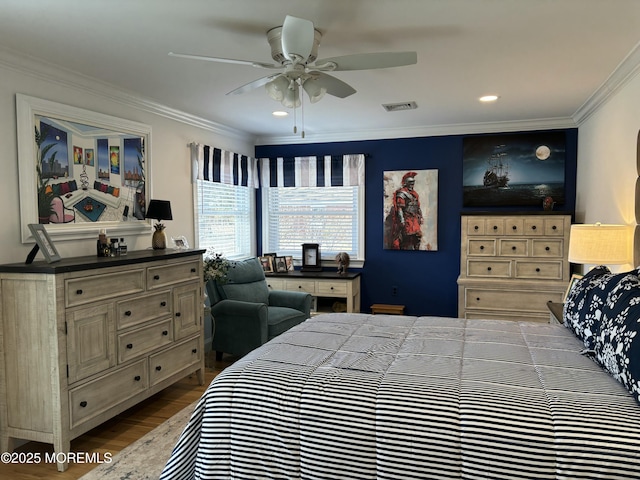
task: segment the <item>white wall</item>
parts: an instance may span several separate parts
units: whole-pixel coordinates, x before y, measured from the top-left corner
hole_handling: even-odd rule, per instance
[[[637,166],[637,140],[640,127],[640,75],[636,74],[617,90],[579,126],[577,176],[576,223],[593,223],[597,222],[635,226],[635,186],[638,175]],[[611,269],[617,271],[623,271],[633,266],[629,264]]]
[[[150,125],[152,129],[151,162],[151,179],[152,197],[171,200],[173,220],[165,222],[167,237],[184,235],[192,247],[194,244],[194,223],[191,178],[188,143],[195,142],[214,146],[253,157],[254,151],[253,139],[242,133],[183,114],[144,99],[137,98],[91,79],[84,78],[27,60],[12,57],[10,53],[0,50],[0,163],[2,167],[0,177],[0,221],[0,264],[23,262],[33,245],[20,243],[20,227],[15,94],[19,93]],[[55,241],[61,257],[95,254],[95,240]],[[150,236],[127,238],[129,250],[148,249],[151,241]]]

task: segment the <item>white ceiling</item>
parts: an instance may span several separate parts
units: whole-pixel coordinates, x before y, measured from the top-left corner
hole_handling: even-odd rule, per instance
[[[418,65],[382,70],[333,73],[358,91],[346,99],[326,96],[317,104],[305,103],[304,124],[307,140],[381,135],[400,136],[402,131],[454,131],[461,126],[512,124],[569,125],[595,92],[606,90],[608,80],[640,41],[640,0],[169,0],[0,0],[0,45],[10,51],[41,59],[63,68],[93,77],[168,107],[247,132],[263,143],[292,136],[293,116],[278,120],[270,114],[282,106],[269,98],[263,88],[241,95],[225,95],[237,87],[273,72],[247,66],[197,61],[167,56],[170,51],[266,62],[272,62],[265,32],[281,24],[287,14],[311,20],[323,35],[319,48],[319,58],[357,53],[416,50]],[[419,109],[387,113],[380,104],[415,101]],[[477,101],[481,94],[499,94],[499,102],[487,105]],[[302,124],[298,110],[297,126]]]

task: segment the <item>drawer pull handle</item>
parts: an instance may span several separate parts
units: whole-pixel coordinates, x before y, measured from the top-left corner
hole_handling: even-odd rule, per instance
[[[141,379],[142,378],[138,375],[134,377],[135,382],[136,381],[140,381]]]
[[[557,230],[557,226],[555,225],[553,225],[552,228],[553,230]]]
[[[191,273],[195,273],[196,272],[196,268],[191,268]]]
[[[480,250],[484,250],[485,246],[484,248],[484,245],[481,245],[480,248]]]
[[[535,270],[536,272],[540,272],[540,268],[536,268]]]
[[[167,302],[166,301],[162,301],[160,304],[161,307],[165,307],[167,304]]]
[[[157,371],[161,371],[162,367],[160,366],[156,366],[155,369]]]
[[[517,226],[515,225],[513,225],[512,228],[514,231],[517,230]]]
[[[300,285],[297,287],[300,289],[302,289],[302,286]]]
[[[160,276],[158,275],[154,275],[153,279],[155,280],[159,280],[160,278]]]
[[[487,270],[490,271],[492,270],[492,267],[487,267]]]
[[[493,228],[493,230],[497,230],[498,229],[497,225],[494,225]]]
[[[85,401],[81,401],[80,403],[80,407],[85,408],[87,406],[87,402]]]
[[[79,295],[83,294],[83,290],[82,289],[78,289],[76,292],[77,295]]]
[[[334,287],[332,286],[331,285],[330,290],[334,290]]]
[[[550,249],[549,245],[548,247],[547,245],[545,248],[546,251],[549,251]]]
[[[537,228],[534,224],[532,227],[532,230],[536,230]]]
[[[167,330],[163,330],[162,333],[163,336],[167,336],[168,335],[168,331]]]
[[[480,297],[478,297],[477,296],[476,301],[480,301]]]
[[[477,224],[475,227],[474,225],[474,230],[476,230],[476,232],[479,228],[479,227]]]
[[[181,313],[180,312],[176,312],[175,316],[178,317],[182,316],[181,315]]]
[[[124,312],[125,316],[131,316],[132,314],[133,313],[129,310]]]
[[[197,353],[197,349],[195,347],[193,350],[192,348],[192,353],[195,354]]]
[[[129,349],[133,349],[133,345],[134,344],[130,343],[126,345],[126,348]]]
[[[512,250],[515,251],[516,250],[516,246],[512,246]]]

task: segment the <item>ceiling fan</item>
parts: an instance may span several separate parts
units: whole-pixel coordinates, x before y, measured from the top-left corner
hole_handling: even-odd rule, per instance
[[[266,69],[281,70],[280,72],[260,78],[233,90],[227,94],[241,94],[259,87],[265,86],[269,96],[289,108],[295,108],[301,105],[300,92],[301,87],[308,95],[311,103],[318,102],[326,93],[343,99],[357,92],[352,86],[325,72],[377,69],[410,65],[417,63],[417,52],[387,52],[347,55],[316,60],[318,47],[322,36],[311,21],[287,15],[282,26],[270,29],[267,33],[267,39],[270,45],[272,58],[278,64],[170,52],[169,55],[199,60],[245,65]]]

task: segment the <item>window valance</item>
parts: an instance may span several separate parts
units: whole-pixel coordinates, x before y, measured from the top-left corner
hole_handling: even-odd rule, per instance
[[[364,184],[364,154],[351,154],[347,155],[338,155],[290,157],[262,158],[258,160],[260,172],[260,186],[265,187],[289,187],[300,186],[305,187],[356,186]]]
[[[221,183],[231,185],[254,187],[258,187],[258,172],[256,159],[248,156],[242,155],[206,145],[193,143],[188,146],[190,146],[193,181],[197,179],[201,180]]]

